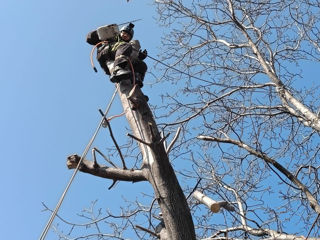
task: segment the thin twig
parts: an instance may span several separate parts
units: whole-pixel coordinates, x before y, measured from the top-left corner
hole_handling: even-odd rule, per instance
[[[177,140],[179,136],[181,131],[181,127],[180,126],[177,130],[177,131],[173,139],[166,150],[167,155],[171,150],[173,146]]]
[[[154,236],[159,237],[159,235],[152,231],[148,229],[138,225],[135,225],[135,227],[148,233]]]
[[[113,166],[113,167],[118,168],[115,164],[104,155],[99,149],[95,148],[92,149],[92,154],[95,162],[96,160],[96,156],[95,152],[98,152],[107,162]]]
[[[160,141],[159,142],[159,143],[163,143],[169,136],[170,134],[169,132],[166,136],[162,137]]]
[[[121,159],[123,165],[123,169],[127,169],[121,150],[116,141],[113,134],[110,123],[109,122],[105,116],[101,109],[99,109],[99,111],[103,117],[105,122],[106,122],[110,133],[110,135],[119,153],[119,155]]]
[[[196,190],[202,179],[200,177],[192,191],[190,192],[186,199],[188,200],[195,190]]]
[[[310,235],[312,230],[314,227],[320,216],[320,214],[318,214],[317,217],[314,222],[309,232],[308,233],[307,237],[306,235],[306,240],[308,239],[309,235]]]
[[[108,187],[108,191],[109,190],[118,182],[115,180],[113,180],[112,184]]]
[[[134,139],[139,142],[148,146],[150,146],[150,144],[140,139],[129,133],[127,133],[127,137],[128,136]]]

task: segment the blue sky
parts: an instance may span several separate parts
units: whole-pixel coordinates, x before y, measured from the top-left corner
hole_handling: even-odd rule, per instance
[[[45,202],[49,207],[54,208],[72,173],[66,166],[66,157],[73,153],[81,154],[100,120],[98,108],[104,109],[112,94],[114,87],[100,69],[96,74],[90,66],[89,55],[91,48],[85,41],[86,34],[99,26],[114,23],[121,23],[140,18],[143,20],[135,23],[135,38],[140,40],[142,47],[147,49],[150,55],[156,57],[161,33],[154,18],[155,14],[154,8],[149,0],[133,0],[128,3],[124,0],[117,0],[65,1],[61,0],[49,1],[32,0],[28,1],[8,0],[0,0],[0,24],[2,32],[0,40],[0,72],[1,76],[0,99],[1,112],[0,123],[2,159],[2,170],[0,176],[2,194],[0,200],[0,227],[2,239],[38,239],[49,217],[49,213],[40,212],[43,208],[41,202]],[[113,208],[115,199],[110,200],[114,192],[106,190],[111,182],[81,173],[76,178],[59,212],[63,216],[74,216],[83,208],[89,205],[91,200],[100,199],[103,203],[101,207]],[[132,188],[130,183],[120,184],[115,191],[135,192],[138,188]],[[120,113],[119,102],[116,102],[111,112]],[[154,90],[147,83],[144,90],[152,94]],[[46,239],[58,239],[51,231]],[[114,128],[120,127],[121,123],[114,123]],[[154,63],[146,59],[150,67]]]
[[[100,120],[99,107],[104,110],[115,88],[100,69],[95,73],[90,66],[89,55],[92,47],[85,42],[86,33],[100,26],[113,23],[122,23],[141,18],[143,19],[135,24],[135,38],[140,40],[142,48],[146,48],[151,56],[157,57],[162,32],[155,19],[155,11],[150,0],[114,0],[45,1],[35,0],[24,1],[12,0],[0,0],[0,24],[2,32],[0,40],[1,53],[0,58],[0,107],[1,111],[0,124],[2,159],[2,170],[0,176],[0,184],[2,192],[0,200],[0,221],[1,239],[38,239],[49,217],[49,212],[43,212],[42,201],[51,208],[55,207],[73,172],[66,167],[66,156],[75,153],[82,153]],[[93,200],[99,199],[99,207],[119,211],[119,203],[123,197],[134,199],[150,188],[147,184],[119,183],[116,188],[108,191],[111,181],[95,177],[87,174],[79,173],[69,191],[59,213],[68,220],[72,219]],[[164,87],[164,82],[156,86],[151,86],[154,80],[152,74],[147,74],[145,86],[143,90],[150,98],[151,104],[159,101],[159,88]],[[312,84],[308,79],[317,76],[319,69],[308,63],[304,67],[308,74],[303,85]],[[103,129],[94,145],[103,150],[109,134]],[[111,122],[114,129],[125,131],[125,120]],[[120,113],[122,109],[117,98],[110,115]],[[58,239],[56,235],[50,231],[47,239]],[[145,59],[151,71],[154,61]]]

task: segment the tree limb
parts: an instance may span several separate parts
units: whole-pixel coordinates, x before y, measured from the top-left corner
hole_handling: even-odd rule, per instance
[[[281,100],[283,104],[291,114],[292,113],[296,116],[296,110],[300,112],[301,116],[297,118],[306,126],[311,127],[320,133],[320,120],[315,113],[314,113],[306,106],[300,101],[293,96],[289,90],[285,87],[283,83],[276,74],[275,70],[272,66],[272,64],[268,63],[263,56],[263,55],[246,30],[245,26],[244,26],[239,22],[234,13],[233,5],[232,1],[228,0],[229,6],[229,10],[232,16],[232,19],[236,25],[241,31],[246,38],[253,52],[257,57],[258,61],[261,65],[266,75],[270,78],[272,82],[276,84],[276,89]],[[295,107],[294,109],[288,104],[289,103]]]
[[[108,168],[107,166],[98,164],[96,168],[94,165],[94,162],[84,159],[81,164],[79,170],[83,172],[87,173],[100,177],[114,180],[127,181],[137,182],[142,181],[147,181],[147,179],[143,170],[127,170],[115,168]],[[80,159],[80,156],[76,155],[72,155],[67,158],[67,168],[72,169],[76,168],[78,163]]]
[[[262,159],[266,162],[271,164],[276,168],[283,174],[293,183],[303,192],[304,192],[310,204],[311,208],[315,210],[319,215],[320,213],[320,206],[317,201],[305,185],[296,177],[284,167],[276,161],[273,159],[269,157],[264,153],[256,150],[244,143],[239,141],[227,138],[225,139],[215,137],[205,136],[199,136],[196,138],[207,141],[212,141],[232,144],[242,148],[246,150],[250,153]]]

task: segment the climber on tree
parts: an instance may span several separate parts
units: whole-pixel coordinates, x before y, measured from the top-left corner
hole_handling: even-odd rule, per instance
[[[106,74],[110,75],[110,80],[113,82],[120,82],[121,80],[130,78],[132,74],[130,63],[131,61],[135,74],[135,83],[142,87],[145,74],[147,70],[147,64],[143,61],[147,55],[147,50],[141,51],[140,48],[139,40],[132,40],[134,33],[134,24],[130,23],[123,27],[118,32],[118,26],[114,24],[98,28],[98,29],[90,32],[87,36],[86,41],[93,46],[101,42],[97,49],[97,59]]]

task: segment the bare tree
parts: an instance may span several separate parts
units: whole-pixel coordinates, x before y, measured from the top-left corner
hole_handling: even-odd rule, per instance
[[[105,167],[95,162],[84,161],[81,171],[120,181],[149,181],[155,190],[148,207],[131,202],[119,217],[109,213],[98,220],[93,218],[86,226],[106,222],[111,226],[113,239],[126,239],[122,235],[124,229],[131,228],[139,239],[195,239],[194,230],[198,239],[313,239],[320,238],[319,206],[320,189],[319,172],[320,92],[316,76],[312,76],[305,70],[308,66],[319,67],[320,53],[320,2],[315,0],[286,0],[282,1],[264,0],[255,1],[243,0],[188,1],[176,0],[155,0],[159,21],[167,32],[162,41],[163,53],[162,60],[167,65],[158,65],[158,70],[163,74],[157,79],[163,90],[164,106],[154,106],[157,125],[145,111],[150,109],[143,100],[138,112],[138,116],[132,117],[129,105],[124,107],[133,132],[130,136],[138,142],[141,151],[126,151],[136,154],[138,161],[142,157],[141,166],[134,165],[133,170]],[[220,213],[213,213],[199,203],[223,203],[224,209],[219,206]],[[165,141],[170,139],[166,134],[176,132],[179,127],[181,133],[172,138],[173,144],[166,148]],[[148,226],[139,225],[139,214],[145,216],[148,221]],[[120,90],[122,103],[127,102],[128,90]],[[70,168],[74,167],[79,157],[72,155],[69,159]],[[139,101],[142,97],[139,91],[130,101]],[[109,238],[98,231],[96,235],[100,239]],[[172,167],[181,181],[184,191],[180,187]],[[197,197],[188,197],[196,190],[201,194]],[[159,137],[158,126],[164,133],[165,137]],[[154,158],[151,163],[148,155]]]
[[[169,82],[178,86],[175,92],[171,91],[163,95],[169,110],[167,114],[161,115],[163,129],[170,131],[177,126],[182,126],[182,139],[170,156],[177,159],[181,153],[190,150],[189,158],[194,164],[194,172],[181,172],[185,177],[202,179],[199,189],[209,196],[238,204],[237,214],[225,214],[225,220],[221,221],[200,212],[195,207],[193,214],[198,236],[213,239],[221,237],[245,238],[266,237],[278,239],[272,232],[306,236],[312,232],[319,237],[319,165],[319,93],[317,76],[308,75],[307,66],[319,67],[320,51],[319,1],[234,1],[230,0],[204,1],[184,1],[156,0],[160,21],[169,31],[167,36],[162,40],[164,55],[163,59],[171,68],[164,68],[161,83]],[[288,235],[280,239],[291,239]]]

